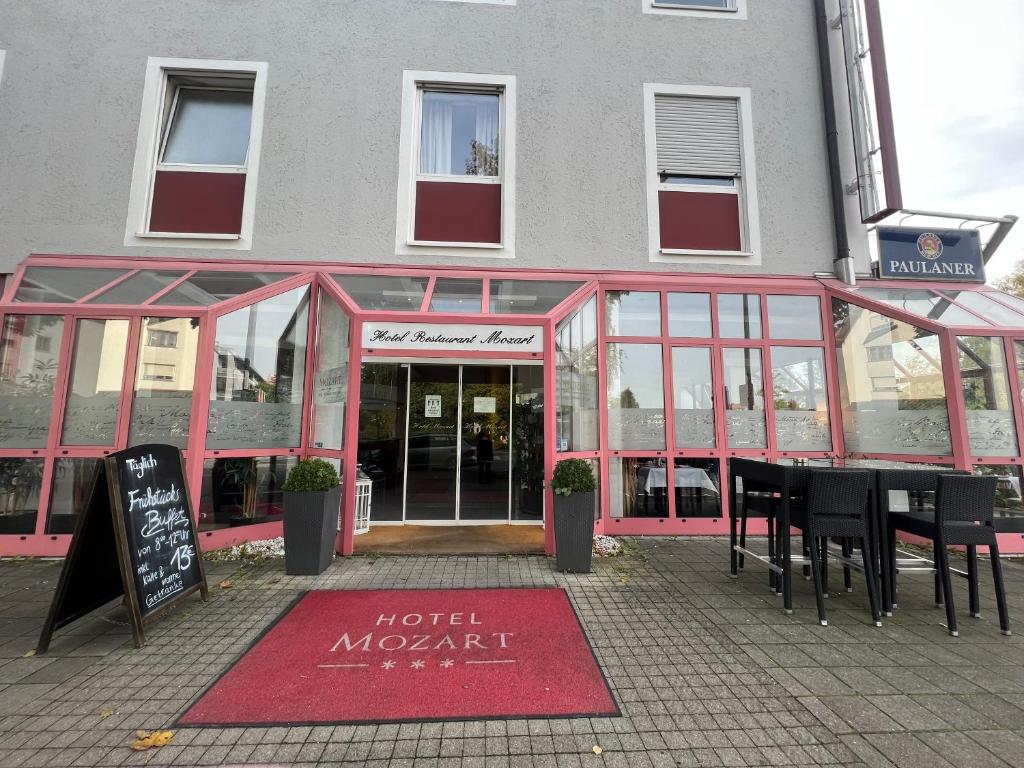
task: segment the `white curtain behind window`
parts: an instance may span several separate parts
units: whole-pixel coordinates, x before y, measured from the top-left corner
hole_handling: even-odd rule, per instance
[[[452,159],[451,155],[453,118],[452,105],[445,101],[432,99],[425,93],[422,102],[422,125],[420,155],[420,172],[426,174],[450,174],[452,170]]]

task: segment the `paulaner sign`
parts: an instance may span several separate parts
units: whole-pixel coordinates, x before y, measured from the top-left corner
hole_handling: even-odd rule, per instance
[[[543,352],[543,330],[541,326],[472,324],[439,324],[388,322],[365,322],[362,331],[362,347],[374,349],[471,351],[500,352]]]
[[[975,230],[947,229],[928,229],[893,227],[879,227],[877,231],[879,248],[879,277],[897,279],[942,280],[965,282],[984,282],[984,264],[979,233]]]

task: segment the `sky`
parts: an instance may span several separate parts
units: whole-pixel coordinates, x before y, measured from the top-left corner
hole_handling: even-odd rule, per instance
[[[989,0],[983,3],[965,3],[961,0],[881,0],[885,40],[905,208],[994,216],[1013,214],[1022,217],[987,267],[989,282],[1005,274],[1024,257],[1024,21],[1024,3],[1019,0]]]

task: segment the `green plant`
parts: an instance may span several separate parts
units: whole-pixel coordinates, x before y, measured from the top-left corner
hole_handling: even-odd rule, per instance
[[[575,458],[562,460],[557,463],[552,477],[551,484],[555,494],[568,496],[576,492],[584,493],[594,491],[596,487],[595,479],[590,464],[582,459]]]
[[[339,476],[334,466],[326,460],[319,458],[313,458],[299,461],[291,470],[284,485],[284,490],[294,492],[327,491],[340,484]]]

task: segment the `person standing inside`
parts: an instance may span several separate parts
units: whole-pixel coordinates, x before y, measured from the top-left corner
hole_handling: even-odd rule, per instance
[[[476,457],[478,468],[478,479],[481,484],[490,484],[492,481],[492,465],[494,457],[494,453],[493,442],[489,428],[485,427],[478,435],[476,439]]]

